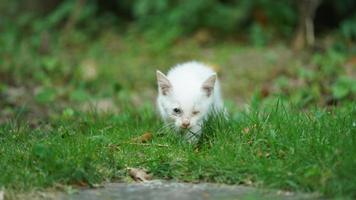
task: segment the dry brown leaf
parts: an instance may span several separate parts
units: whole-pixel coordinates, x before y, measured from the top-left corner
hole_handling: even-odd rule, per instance
[[[132,142],[145,143],[151,140],[152,140],[153,136],[153,134],[149,132],[147,132],[142,135],[138,137],[132,139]]]
[[[146,146],[150,146],[165,147],[170,147],[168,145],[164,144],[155,144],[149,143],[151,144],[139,143],[124,143],[127,144],[133,145]]]
[[[131,178],[132,178],[136,181],[140,182],[144,182],[149,180],[153,177],[152,176],[148,174],[146,170],[137,168],[128,168],[128,172]]]
[[[248,127],[247,127],[243,129],[243,133],[248,134],[250,132],[250,128]]]
[[[258,125],[254,124],[250,127],[246,127],[241,131],[245,134],[249,134],[251,130],[256,128],[257,126]]]
[[[270,88],[269,87],[265,85],[266,86],[263,86],[260,92],[261,96],[263,97],[261,98],[265,98],[269,96],[270,94]]]
[[[76,182],[73,184],[79,187],[87,187],[89,184],[86,182],[82,180]]]

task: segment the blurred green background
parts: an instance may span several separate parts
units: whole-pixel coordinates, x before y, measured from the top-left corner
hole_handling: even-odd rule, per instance
[[[42,0],[8,1],[0,0],[0,123],[20,114],[34,120],[61,113],[72,112],[72,109],[87,111],[96,106],[99,110],[120,111],[121,105],[128,103],[137,106],[149,104],[153,105],[156,93],[155,70],[159,69],[165,71],[175,64],[192,60],[202,61],[212,66],[219,74],[227,103],[242,106],[252,98],[257,98],[267,102],[278,99],[305,108],[312,106],[334,106],[355,100],[356,86],[356,1],[352,0],[277,0],[197,0],[193,1],[183,0],[54,0],[50,1]]]

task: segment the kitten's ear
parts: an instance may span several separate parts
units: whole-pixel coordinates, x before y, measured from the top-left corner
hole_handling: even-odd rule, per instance
[[[211,76],[206,80],[204,82],[202,86],[203,91],[207,94],[208,97],[210,97],[210,94],[211,96],[213,89],[214,91],[214,87],[217,77],[217,76],[218,75],[214,74]]]
[[[156,72],[157,82],[160,90],[163,95],[167,95],[170,91],[172,88],[172,86],[170,82],[166,76],[161,72],[157,70]]]

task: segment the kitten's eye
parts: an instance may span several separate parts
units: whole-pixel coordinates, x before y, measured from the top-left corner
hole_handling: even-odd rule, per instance
[[[195,115],[199,114],[201,112],[199,111],[193,111],[192,114]]]
[[[181,109],[177,108],[174,108],[173,111],[175,114],[180,114],[182,112]]]

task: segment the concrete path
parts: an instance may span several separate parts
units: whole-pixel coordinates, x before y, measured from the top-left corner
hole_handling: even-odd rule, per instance
[[[63,199],[78,200],[125,200],[221,200],[244,199],[248,200],[261,199],[304,199],[320,199],[316,194],[305,194],[279,191],[275,190],[264,190],[250,187],[213,184],[207,183],[194,184],[190,183],[180,183],[160,181],[148,181],[150,182],[138,183],[112,183],[106,184],[103,188],[91,189],[86,189],[80,190],[74,194],[62,196]]]

